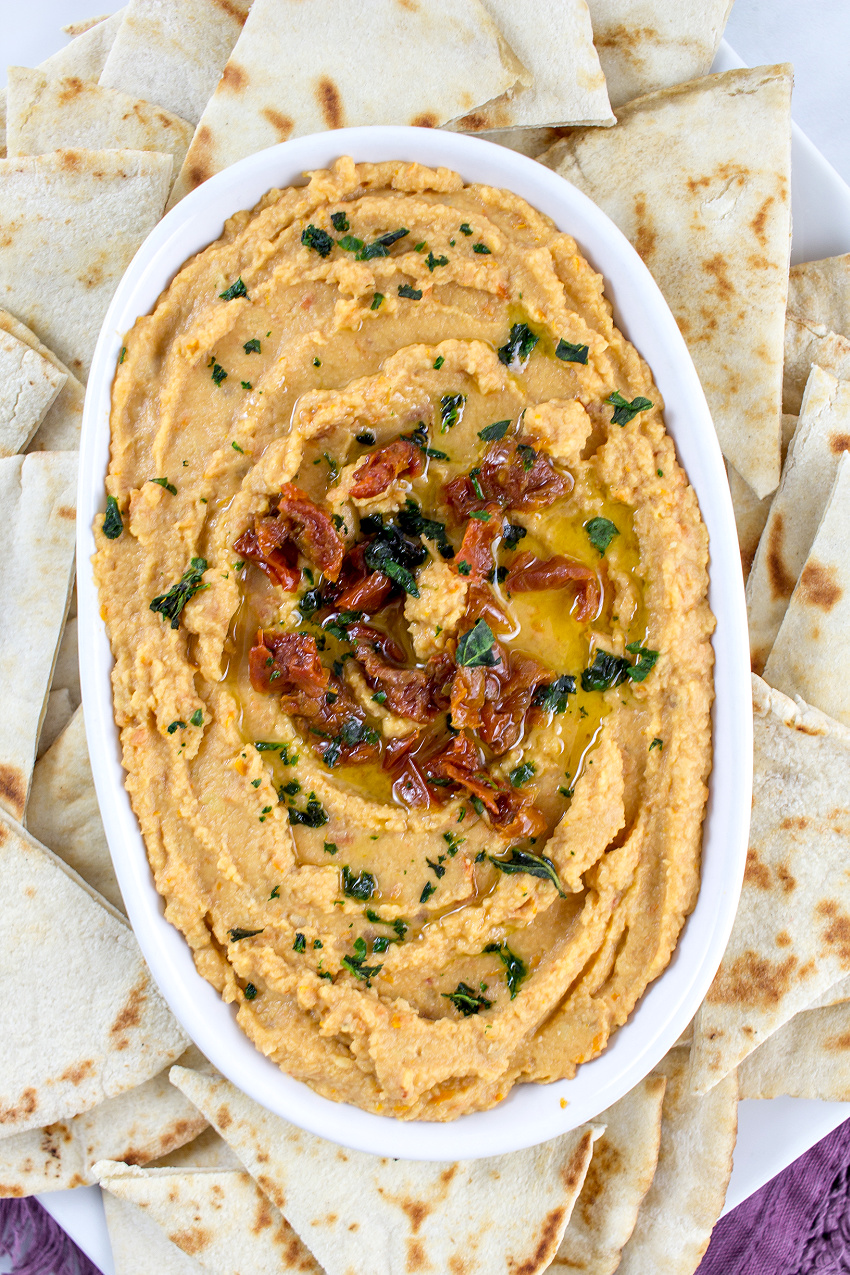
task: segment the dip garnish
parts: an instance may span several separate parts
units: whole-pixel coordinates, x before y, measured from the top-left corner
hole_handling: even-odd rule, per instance
[[[108,539],[113,540],[120,536],[124,529],[123,521],[116,498],[112,496],[107,496],[105,513],[102,526],[103,533]]]
[[[510,999],[514,999],[518,993],[521,982],[527,977],[528,969],[526,963],[511,950],[507,943],[500,944],[496,943],[490,943],[484,947],[484,952],[497,954],[505,966],[505,973],[506,981],[510,994]]]
[[[613,405],[615,409],[612,415],[612,423],[617,425],[624,426],[628,423],[640,412],[650,409],[653,405],[651,401],[644,397],[637,396],[630,403],[619,391],[615,389],[605,401]]]
[[[513,847],[510,852],[510,859],[500,859],[491,855],[487,856],[491,863],[502,872],[509,874],[522,873],[549,880],[555,887],[561,897],[566,897],[558,874],[552,861],[544,856],[538,856],[530,852]]]
[[[224,291],[219,294],[220,299],[230,301],[239,298],[247,298],[248,294],[246,286],[241,276]]]
[[[480,1013],[480,1009],[489,1009],[493,1003],[464,982],[460,981],[454,992],[441,994],[444,998],[449,999],[464,1017]]]
[[[561,338],[559,340],[555,350],[556,357],[564,361],[573,362],[586,365],[588,360],[589,346],[582,344],[572,344]]]
[[[499,359],[512,371],[522,371],[539,340],[539,337],[524,323],[517,323],[512,325],[508,341],[497,351]]]
[[[150,610],[158,613],[169,620],[172,629],[178,629],[182,611],[188,601],[203,587],[202,582],[203,573],[207,570],[207,561],[203,558],[197,557],[191,559],[190,565],[179,580],[165,594],[155,597],[150,604]]]

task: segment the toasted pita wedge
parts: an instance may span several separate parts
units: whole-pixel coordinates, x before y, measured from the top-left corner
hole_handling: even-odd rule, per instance
[[[100,76],[100,84],[166,108],[193,125],[197,123],[217,84],[251,6],[251,0],[230,0],[226,3],[205,0],[130,0]]]
[[[149,1162],[149,1167],[171,1168],[178,1170],[202,1168],[233,1169],[241,1170],[243,1166],[235,1153],[213,1127],[208,1126],[198,1137],[164,1156]]]
[[[409,1265],[412,1251],[421,1270],[449,1271],[462,1265],[467,1275],[496,1275],[521,1270],[531,1275],[544,1270],[554,1257],[590,1162],[593,1143],[601,1128],[585,1127],[529,1150],[493,1158],[454,1164],[394,1161],[351,1150],[340,1156],[338,1148],[271,1115],[225,1080],[174,1068],[171,1079],[207,1116],[270,1198],[286,1209],[287,1219],[306,1242],[328,1275],[388,1275]]]
[[[197,1169],[193,1170],[143,1169],[103,1159],[94,1170],[104,1190],[144,1210],[171,1242],[216,1275],[233,1275],[241,1269],[255,1275],[325,1275],[276,1206],[269,1201],[248,1173],[236,1170]]]
[[[641,1205],[634,1231],[624,1248],[618,1275],[693,1275],[709,1243],[711,1233],[723,1207],[731,1172],[737,1132],[737,1079],[732,1073],[704,1097],[694,1097],[687,1088],[688,1050],[679,1048],[670,1051],[656,1070],[667,1078],[663,1107],[659,1156],[654,1179]]]
[[[483,134],[485,139],[508,148],[535,159],[567,133],[565,129],[551,127],[535,128],[516,127],[490,131]]]
[[[8,72],[7,107],[7,154],[12,157],[35,155],[65,148],[117,148],[162,152],[172,155],[174,176],[179,172],[193,132],[191,124],[166,109],[77,77],[50,78],[41,71],[11,66]]]
[[[172,167],[171,156],[132,150],[67,150],[31,157],[0,160],[0,223],[5,229],[0,241],[0,303],[27,324],[77,374],[87,374],[98,333],[114,289],[139,245],[162,215]]]
[[[754,676],[754,788],[749,850],[741,899],[729,943],[716,976],[695,1020],[691,1056],[691,1085],[695,1093],[706,1093],[781,1026],[850,971],[850,949],[845,939],[850,920],[850,875],[846,869],[847,829],[850,824],[850,730],[800,701],[795,703]]]
[[[727,470],[739,542],[744,580],[748,578],[757,547],[766,523],[773,498],[773,493],[761,501],[727,461]],[[798,417],[783,413],[781,446],[782,462],[785,467],[788,449],[796,428]]]
[[[38,428],[28,447],[27,451],[65,451],[78,449],[85,391],[83,386],[54,354],[38,340],[34,333],[7,311],[0,309],[0,331],[5,332],[27,345],[48,361],[66,380]]]
[[[189,1043],[154,986],[126,920],[64,864],[10,820],[0,814],[0,935],[0,986],[3,992],[0,1013],[0,1132],[7,1136],[66,1119],[149,1080],[184,1051]],[[27,995],[20,995],[21,978],[26,978]]]
[[[641,95],[706,75],[710,70],[732,6],[732,0],[678,0],[673,4],[658,0],[630,0],[627,5],[620,0],[588,0],[594,36],[612,105],[616,107]]]
[[[62,373],[32,348],[7,332],[0,330],[0,457],[12,456],[24,450],[67,379],[67,375]]]
[[[821,521],[841,457],[850,447],[850,380],[839,380],[815,366],[809,378],[792,447],[753,562],[747,592],[752,668],[761,674],[768,658]]]
[[[605,1125],[605,1132],[596,1142],[589,1169],[559,1250],[549,1269],[553,1272],[581,1272],[585,1275],[610,1275],[619,1265],[622,1250],[633,1231],[641,1203],[652,1182],[658,1159],[662,1114],[662,1102],[667,1080],[663,1075],[652,1074],[599,1116],[599,1122]]]
[[[514,0],[483,0],[484,6],[514,52],[533,77],[531,85],[514,89],[462,116],[451,127],[468,131],[561,125],[613,125],[616,121],[610,106],[585,0],[566,0],[554,7],[548,0],[526,0],[520,5]]]
[[[166,1070],[148,1081],[77,1116],[42,1128],[0,1138],[0,1196],[26,1196],[45,1191],[70,1189],[97,1181],[89,1170],[95,1162],[105,1159],[140,1165],[167,1154],[198,1136],[207,1125],[204,1116],[169,1083]],[[210,1066],[193,1045],[177,1061],[185,1067]]]
[[[78,37],[109,18],[110,14],[104,14],[76,22],[68,23],[62,27],[63,32],[72,38]]]
[[[790,66],[774,66],[730,71],[641,97],[620,110],[615,130],[582,130],[555,144],[540,159],[589,195],[621,228],[649,266],[682,330],[706,393],[724,455],[760,499],[769,494],[779,482],[782,361],[790,234]]]
[[[430,0],[427,5],[400,5],[397,0],[304,0],[297,4],[275,0],[256,0],[218,85],[204,112],[171,198],[171,204],[217,172],[245,156],[295,136],[346,126],[390,123],[438,126],[530,79],[479,0]]]
[[[209,1275],[208,1269],[184,1253],[167,1239],[162,1231],[145,1212],[104,1190],[102,1197],[116,1275]]]
[[[806,1011],[821,1008],[827,1008],[850,1000],[850,975],[840,979],[812,1001],[806,1007]]]
[[[785,339],[785,362],[783,395],[787,411],[798,411],[811,368],[815,363],[843,379],[850,376],[850,253],[794,266],[790,270]]]
[[[850,666],[850,572],[848,568],[847,547],[850,534],[850,440],[848,436],[822,519],[765,666],[765,681],[789,695],[799,695],[850,728],[850,688],[845,677],[835,675]]]
[[[74,714],[74,710],[69,691],[65,688],[55,690],[51,689],[47,697],[45,710],[39,735],[36,756],[38,761],[50,748],[69,723]]]
[[[830,1007],[807,1010],[796,1015],[745,1060],[738,1071],[741,1098],[764,1099],[783,1096],[831,1101],[850,1101],[850,1004],[843,1002]]]
[[[0,684],[3,688],[3,709],[0,713],[0,806],[19,819],[23,818],[53,668],[74,577],[76,453],[58,452],[0,459],[0,597]]]
[[[67,45],[39,64],[38,69],[53,77],[75,76],[88,80],[97,80],[103,69],[110,49],[123,20],[125,9],[120,9],[75,38]]]
[[[26,824],[29,831],[73,869],[94,889],[105,897],[121,912],[125,910],[102,824],[91,772],[82,711],[79,706],[65,728],[35,765],[26,815]]]
[[[51,683],[51,690],[67,689],[74,711],[81,703],[81,694],[79,672],[78,631],[77,618],[67,618],[61,637]]]

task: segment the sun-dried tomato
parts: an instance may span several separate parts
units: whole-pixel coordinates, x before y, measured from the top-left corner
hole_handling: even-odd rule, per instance
[[[481,512],[488,516],[484,518],[470,518],[464,532],[462,542],[455,559],[456,570],[463,563],[468,564],[469,572],[464,569],[464,573],[471,581],[483,579],[493,567],[493,547],[501,532],[502,520],[500,506],[490,503]]]
[[[534,690],[551,678],[551,672],[531,656],[496,645],[501,658],[499,664],[484,670],[485,678],[484,697],[480,712],[479,735],[497,756],[502,756],[520,742],[526,716],[531,706]]]
[[[410,441],[399,438],[369,454],[354,474],[355,481],[350,490],[351,497],[362,499],[375,497],[384,492],[394,480],[401,476],[415,477],[422,473],[424,466],[423,451]]]
[[[393,784],[393,793],[396,798],[411,807],[417,808],[428,807],[435,799],[434,795],[429,789],[422,772],[414,760],[409,759],[406,763]]]
[[[414,751],[420,745],[422,737],[422,731],[415,731],[406,736],[391,738],[386,743],[382,760],[382,769],[391,772],[398,770],[404,766],[409,758],[410,753]]]
[[[345,546],[343,540],[335,529],[328,514],[316,506],[305,493],[291,483],[282,488],[276,502],[276,512],[262,518],[257,518],[255,528],[261,552],[292,541],[303,554],[332,581],[337,579],[342,564]]]
[[[454,666],[448,657],[433,657],[424,668],[402,667],[405,656],[401,648],[389,636],[360,623],[348,625],[348,632],[353,643],[355,656],[362,666],[368,683],[373,688],[386,694],[386,708],[399,715],[423,724],[433,720],[439,712],[448,707],[447,683]]]
[[[444,487],[445,499],[459,517],[465,517],[492,502],[509,509],[526,510],[549,506],[572,489],[572,478],[556,471],[547,455],[527,445],[510,440],[490,444],[473,476],[459,475]]]
[[[288,592],[294,591],[300,583],[301,573],[297,566],[297,554],[294,544],[288,544],[281,548],[275,548],[268,555],[264,555],[260,548],[254,529],[249,529],[235,541],[233,547],[243,560],[254,562],[268,577],[272,582]]]
[[[530,796],[502,782],[495,780],[487,773],[478,750],[469,736],[461,734],[453,738],[438,752],[423,763],[422,768],[426,781],[447,779],[479,798],[489,812],[493,825],[512,836],[535,836],[545,828],[545,818],[534,805]],[[432,787],[432,799],[436,790]]]
[[[315,697],[323,694],[328,686],[330,674],[321,662],[314,637],[296,633],[280,633],[260,629],[249,655],[250,678],[254,689],[260,691],[297,689]]]
[[[481,709],[484,703],[486,687],[485,678],[485,671],[483,667],[458,667],[453,677],[451,685],[450,714],[452,726],[458,729],[468,728],[477,729],[481,723]]]
[[[563,588],[570,584],[577,585],[576,595],[578,602],[576,617],[581,621],[593,618],[598,612],[602,594],[598,577],[594,569],[566,556],[555,556],[545,560],[538,559],[531,552],[525,551],[514,556],[505,583],[506,591],[510,594]]]
[[[325,595],[333,598],[333,606],[340,611],[360,611],[367,614],[373,614],[381,609],[389,599],[395,587],[391,579],[379,571],[370,571],[365,564],[365,542],[360,542],[345,554],[339,576],[335,586],[324,591]]]
[[[484,619],[496,635],[512,633],[516,627],[499,605],[491,588],[484,581],[473,581],[468,591],[465,618],[467,622]]]

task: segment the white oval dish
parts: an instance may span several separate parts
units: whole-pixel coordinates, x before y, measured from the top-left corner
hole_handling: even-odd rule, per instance
[[[538,162],[484,140],[438,130],[386,126],[348,129],[298,138],[249,157],[210,179],[165,216],[138,251],[116,291],[99,336],[87,388],[80,456],[77,569],[82,694],[94,782],[116,872],[133,928],[159,988],[188,1034],[221,1072],[263,1106],[315,1134],[356,1149],[398,1158],[452,1161],[500,1154],[543,1142],[592,1118],[635,1085],[675,1042],[693,1017],[718,967],[732,927],[745,864],[752,781],[752,718],[747,625],[737,537],[724,465],[705,398],[683,338],[650,272],[617,227],[582,193]],[[254,206],[269,189],[301,182],[304,171],[326,167],[344,153],[361,162],[402,159],[455,169],[468,181],[512,189],[576,239],[583,254],[603,276],[618,326],[648,362],[665,401],[665,421],[697,496],[710,536],[710,604],[718,622],[714,638],[716,698],[713,713],[714,760],[704,835],[701,892],[667,970],[651,986],[600,1058],[580,1066],[574,1080],[516,1086],[498,1107],[447,1123],[405,1122],[329,1101],[282,1072],[257,1050],[236,1024],[235,1012],[196,971],[188,943],[164,918],[164,904],[154,885],[141,834],[125,788],[118,731],[114,721],[110,674],[113,661],[92,576],[93,520],[104,511],[111,385],[124,337],[139,315],[147,314],[183,262],[220,236],[226,217]]]

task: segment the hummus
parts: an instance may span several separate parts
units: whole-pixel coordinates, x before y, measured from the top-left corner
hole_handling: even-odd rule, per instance
[[[561,1079],[598,1054],[669,960],[696,894],[710,748],[713,619],[707,604],[707,532],[662,420],[662,402],[648,367],[614,326],[601,282],[570,238],[516,195],[406,162],[358,165],[346,158],[230,219],[220,239],[187,263],[126,339],[114,381],[107,517],[97,523],[96,577],[114,654],[114,697],[129,791],[169,920],[186,935],[199,970],[237,1010],[239,1024],[265,1055],[325,1096],[398,1118],[445,1120],[498,1103],[516,1082]]]

